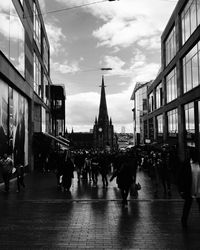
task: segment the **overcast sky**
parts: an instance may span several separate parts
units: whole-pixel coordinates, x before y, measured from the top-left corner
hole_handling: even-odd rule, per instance
[[[124,0],[109,2],[105,2],[93,4],[82,7],[70,9],[72,7],[97,2],[99,0],[39,0],[41,7],[43,13],[63,9],[63,11],[53,12],[43,16],[51,48],[51,78],[54,84],[64,84],[66,92],[66,123],[69,133],[73,127],[74,132],[83,131],[88,131],[93,128],[94,120],[98,113],[100,98],[100,88],[102,73],[105,77],[108,114],[112,119],[114,127],[116,132],[121,132],[121,127],[125,126],[127,132],[132,132],[132,107],[133,103],[130,100],[136,82],[145,81],[149,81],[155,78],[160,68],[160,37],[175,7],[177,0]],[[114,69],[109,72],[101,72],[100,67],[111,67]]]

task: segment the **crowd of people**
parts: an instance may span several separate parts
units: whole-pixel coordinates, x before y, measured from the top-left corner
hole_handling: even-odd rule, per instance
[[[171,197],[172,193],[171,184],[177,184],[178,190],[181,196],[184,200],[184,204],[182,218],[181,220],[183,227],[186,227],[190,209],[194,198],[196,198],[200,212],[200,166],[198,158],[198,154],[194,150],[187,153],[185,161],[181,163],[178,160],[176,151],[164,145],[160,150],[153,149],[149,150],[142,150],[139,148],[133,148],[126,151],[109,152],[105,151],[99,152],[86,150],[54,152],[50,155],[45,162],[43,170],[45,172],[53,171],[56,173],[57,187],[60,190],[64,192],[69,192],[71,188],[75,170],[76,171],[78,183],[83,182],[89,183],[95,187],[100,183],[99,176],[101,176],[101,184],[105,190],[111,181],[116,178],[116,182],[121,194],[123,207],[127,205],[127,198],[130,193],[131,192],[136,198],[141,187],[136,181],[137,177],[137,170],[142,170],[146,172],[152,181],[152,187],[156,198],[161,191],[167,197]],[[21,188],[25,188],[24,179],[24,168],[22,164],[14,165],[12,158],[5,154],[0,159],[0,171],[4,182],[5,192],[9,193],[9,181],[14,171],[16,171],[17,183],[17,192],[20,192]]]

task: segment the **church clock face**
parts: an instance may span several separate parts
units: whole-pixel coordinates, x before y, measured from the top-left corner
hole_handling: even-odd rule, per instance
[[[102,133],[102,128],[101,127],[98,129],[100,133],[101,131]]]

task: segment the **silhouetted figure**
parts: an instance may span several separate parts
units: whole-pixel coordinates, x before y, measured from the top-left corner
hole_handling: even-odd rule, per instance
[[[108,181],[107,176],[109,171],[108,160],[105,154],[101,154],[100,157],[99,161],[99,165],[100,173],[102,177],[102,181],[103,185],[104,188],[108,186]]]
[[[17,192],[20,192],[21,188],[21,185],[24,189],[25,188],[24,179],[24,166],[22,164],[18,164],[16,167],[17,181]]]
[[[92,180],[94,185],[97,185],[98,181],[99,164],[99,160],[97,154],[94,154],[92,157],[91,164]]]
[[[0,161],[1,172],[2,176],[5,186],[5,192],[9,193],[9,187],[10,179],[12,174],[13,166],[13,161],[10,157],[9,158],[7,154],[4,154],[3,158]]]
[[[65,159],[65,163],[63,169],[62,186],[63,184],[64,191],[69,191],[71,187],[72,182],[72,178],[74,178],[74,174],[73,173],[74,169],[74,165],[72,161],[70,156],[68,154]],[[69,154],[69,153],[70,152],[66,153]]]
[[[120,190],[122,198],[122,203],[125,207],[127,204],[127,198],[129,194],[132,183],[133,185],[134,168],[134,164],[133,157],[129,151],[123,158],[121,162],[122,162],[120,167],[115,171],[110,179],[111,182],[116,176],[117,178],[117,183],[118,187]]]
[[[199,213],[200,211],[200,166],[197,152],[191,152],[191,157],[187,157],[187,158],[184,163],[181,167],[179,177],[179,191],[182,197],[185,201],[184,202],[183,210],[182,214],[181,221],[183,227],[187,227],[187,222],[192,203],[193,203],[193,199],[196,199],[197,202],[199,207]]]

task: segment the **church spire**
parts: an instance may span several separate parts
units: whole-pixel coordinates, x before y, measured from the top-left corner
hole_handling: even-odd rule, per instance
[[[102,76],[101,94],[100,103],[99,110],[99,114],[98,121],[101,125],[101,123],[104,124],[106,122],[108,122],[108,118],[107,105],[106,100],[105,89],[104,80],[104,76]]]

